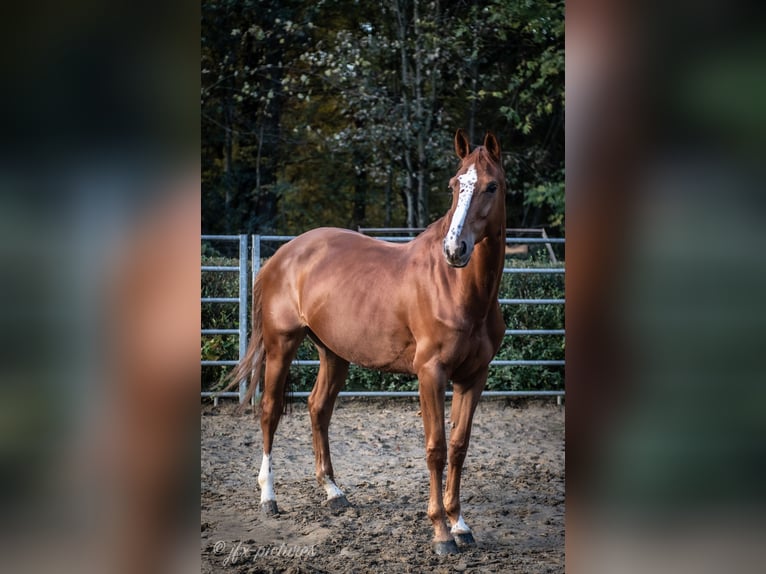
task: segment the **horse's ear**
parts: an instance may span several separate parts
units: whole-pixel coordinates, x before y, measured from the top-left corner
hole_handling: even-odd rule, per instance
[[[467,156],[470,152],[470,144],[466,135],[463,129],[458,129],[455,135],[455,140],[454,140],[456,155],[461,159]]]
[[[500,163],[501,159],[501,151],[500,146],[496,138],[492,132],[487,132],[485,136],[484,144],[483,145],[495,162]]]

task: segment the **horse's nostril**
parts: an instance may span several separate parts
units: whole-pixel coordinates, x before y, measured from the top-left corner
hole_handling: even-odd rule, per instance
[[[461,257],[465,255],[467,251],[467,244],[465,241],[461,241],[460,246],[459,256],[461,256]]]

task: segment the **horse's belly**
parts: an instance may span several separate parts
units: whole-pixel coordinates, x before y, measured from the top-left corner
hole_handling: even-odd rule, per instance
[[[352,363],[367,368],[392,372],[411,373],[414,353],[412,342],[406,332],[371,323],[363,325],[340,318],[325,325],[316,324],[308,326],[317,338],[334,353]]]
[[[406,317],[399,290],[401,278],[396,276],[395,267],[384,265],[386,260],[374,256],[377,252],[372,248],[362,261],[345,259],[317,259],[310,274],[305,274],[303,281],[296,281],[300,286],[298,304],[303,322],[323,344],[336,354],[350,362],[364,367],[395,372],[411,372],[413,359],[413,339],[407,324]],[[371,247],[379,247],[375,242]]]

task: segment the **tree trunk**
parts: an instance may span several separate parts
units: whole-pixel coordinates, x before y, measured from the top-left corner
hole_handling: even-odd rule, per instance
[[[406,222],[406,227],[413,228],[417,227],[416,213],[417,207],[415,197],[415,195],[410,187],[409,191],[405,191],[407,213]]]
[[[425,227],[430,223],[428,209],[428,198],[427,171],[423,165],[425,162],[425,158],[422,158],[421,162],[421,166],[418,171],[417,205],[417,223],[416,227]]]
[[[408,72],[409,64],[407,50],[408,26],[407,1],[397,0],[395,7],[397,18],[397,34],[400,48],[402,115],[402,151],[405,167],[405,181],[403,190],[406,212],[406,227],[417,227],[417,202],[414,194],[413,185],[414,173],[411,154],[411,144],[412,140],[411,129],[409,92],[412,82]]]
[[[474,33],[473,38],[471,58],[471,95],[472,95],[469,115],[468,128],[468,133],[469,143],[475,141],[475,121],[477,102],[478,72],[478,63],[479,37],[477,33]],[[479,31],[478,10],[476,6],[476,1],[474,0],[474,29]]]
[[[387,179],[385,187],[385,216],[384,227],[391,227],[392,215],[392,201],[391,197],[393,178],[393,166],[389,165],[387,171]]]
[[[415,40],[414,65],[415,74],[414,85],[414,100],[417,160],[417,183],[416,222],[418,227],[424,227],[429,224],[428,209],[427,162],[425,148],[425,141],[427,136],[424,115],[423,74],[423,41],[420,27],[419,0],[413,0],[413,25]]]
[[[357,229],[366,225],[366,206],[368,186],[367,173],[365,167],[366,158],[356,147],[353,153],[353,161],[355,169],[354,190],[354,197],[352,215],[352,228]]]
[[[242,183],[249,186],[247,195],[253,198],[248,207],[250,216],[247,227],[249,233],[275,232],[278,209],[278,195],[275,190],[278,176],[278,168],[280,164],[279,151],[281,147],[281,120],[283,100],[282,82],[283,74],[281,63],[283,56],[281,47],[275,43],[268,51],[265,58],[266,68],[269,72],[264,84],[272,96],[267,102],[262,114],[259,129],[259,156],[254,188],[252,181],[247,180]],[[265,154],[260,150],[266,150]]]
[[[234,186],[232,168],[233,170],[233,143],[232,139],[233,123],[232,105],[230,101],[227,97],[224,103],[224,132],[223,155],[223,167],[222,182],[224,190],[224,195],[225,233],[232,233],[236,224],[232,217],[233,209],[233,202],[235,193]]]

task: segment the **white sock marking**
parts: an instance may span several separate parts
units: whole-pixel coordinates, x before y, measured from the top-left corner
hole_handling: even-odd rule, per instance
[[[269,501],[275,500],[273,473],[271,462],[271,455],[264,454],[262,460],[260,471],[258,477],[258,483],[261,490],[261,503]]]
[[[452,526],[451,530],[451,534],[470,533],[471,529],[466,525],[461,514],[458,519],[456,523]]]
[[[474,164],[471,164],[466,172],[458,177],[460,187],[456,209],[453,215],[447,235],[445,240],[445,244],[452,253],[457,252],[459,248],[458,239],[460,237],[471,202],[472,197],[478,177]]]
[[[326,476],[323,479],[324,485],[323,483],[324,488],[327,493],[327,500],[340,497],[345,495],[337,486],[332,479]]]

